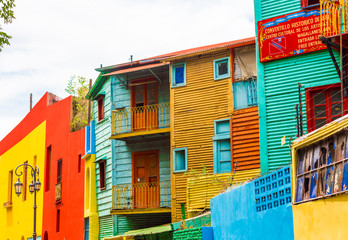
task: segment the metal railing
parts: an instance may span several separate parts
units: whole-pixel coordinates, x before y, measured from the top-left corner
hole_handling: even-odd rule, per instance
[[[348,1],[346,0],[320,0],[320,31],[321,35],[326,37],[340,34],[341,31],[343,33],[347,31],[347,7]]]
[[[117,135],[117,134],[134,132],[139,131],[144,131],[161,128],[168,128],[170,125],[170,103],[162,103],[160,104],[147,105],[138,107],[127,108],[115,110],[112,113],[112,135]]]
[[[160,182],[140,183],[133,184],[129,184],[115,185],[112,188],[112,209],[125,209],[148,208],[171,207],[171,196],[170,181],[164,181]]]

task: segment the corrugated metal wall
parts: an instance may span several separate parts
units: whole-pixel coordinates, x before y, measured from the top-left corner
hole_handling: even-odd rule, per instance
[[[260,129],[260,134],[264,134],[266,141],[263,146],[267,156],[260,161],[267,161],[268,170],[275,169],[283,165],[291,162],[288,140],[291,135],[294,139],[297,132],[296,127],[296,120],[295,104],[299,104],[298,87],[298,81],[303,85],[302,92],[303,114],[304,130],[307,131],[306,120],[305,88],[335,83],[340,81],[331,59],[327,50],[316,52],[295,57],[287,58],[275,61],[268,62],[264,64],[264,76],[265,86],[259,85],[259,89],[265,92],[265,101],[258,104],[265,104],[266,112],[265,118],[266,124],[266,129]],[[287,144],[281,147],[281,138],[287,136]],[[335,52],[336,58],[339,59],[337,52]]]
[[[243,109],[234,112],[231,122],[232,135],[231,140],[232,162],[234,163],[238,162],[237,165],[237,171],[242,170],[253,169],[260,168],[260,155],[259,132],[259,122],[258,107],[253,107],[249,108]]]
[[[117,235],[125,234],[123,233],[133,230],[151,227],[169,223],[171,222],[171,218],[170,213],[159,213],[157,214],[143,214],[121,215],[115,216],[113,217],[117,219],[115,222],[117,225],[115,230],[117,233]]]
[[[112,177],[111,140],[108,139],[111,135],[111,96],[110,79],[108,79],[103,86],[99,92],[105,94],[104,105],[104,109],[105,119],[99,122],[98,121],[98,106],[97,101],[93,101],[93,118],[96,123],[95,127],[96,141],[96,160],[106,159],[106,189],[101,191],[99,185],[100,187],[99,176],[99,166],[100,165],[96,164],[96,185],[97,203],[98,213],[100,217],[100,223],[104,225],[103,221],[111,221],[111,230],[107,229],[100,225],[100,236],[105,236],[109,234],[110,230],[112,234],[112,216],[110,216],[111,202],[111,195]]]
[[[301,1],[299,0],[256,0],[255,2],[255,6],[259,5],[262,7],[260,8],[261,14],[262,20],[294,12],[302,10],[301,9]],[[256,8],[255,11],[257,11]]]
[[[194,168],[198,171],[202,171],[204,163],[208,172],[213,173],[213,143],[212,138],[214,134],[214,120],[229,118],[228,110],[229,102],[228,96],[229,86],[231,82],[230,78],[214,81],[213,60],[231,55],[229,49],[222,52],[214,53],[186,60],[186,70],[187,68],[186,79],[187,85],[183,87],[171,88],[171,113],[173,117],[171,120],[171,151],[175,148],[187,147],[188,165],[188,169]],[[186,185],[188,176],[183,173],[172,173],[172,200],[172,221],[181,220],[181,203],[186,203]]]
[[[232,183],[233,185],[240,184],[244,182],[249,179],[251,179],[260,173],[260,169],[259,168],[255,169],[241,171],[237,171],[234,173],[229,173],[209,175],[189,178],[187,181],[187,211],[200,211],[204,209],[210,209],[210,200],[214,197],[220,193],[224,192]]]
[[[107,216],[101,217],[99,219],[99,239],[101,239],[105,237],[113,236],[113,219],[111,215]]]

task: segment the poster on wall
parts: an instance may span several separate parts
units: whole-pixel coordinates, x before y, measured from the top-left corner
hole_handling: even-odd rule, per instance
[[[258,32],[259,58],[260,62],[264,62],[278,59],[325,49],[327,47],[319,41],[320,31],[320,10],[313,10],[308,12],[302,11],[264,20],[258,22]]]

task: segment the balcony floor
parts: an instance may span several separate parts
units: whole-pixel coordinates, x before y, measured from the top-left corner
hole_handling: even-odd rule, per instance
[[[158,213],[169,213],[171,212],[171,208],[165,207],[160,207],[158,208],[145,208],[127,209],[114,209],[110,210],[110,214],[113,215],[122,215],[137,214],[141,214]]]
[[[133,137],[136,137],[148,135],[152,135],[159,134],[168,133],[170,132],[170,128],[162,128],[158,129],[154,129],[150,130],[138,131],[127,133],[125,133],[113,135],[108,139],[111,139],[126,140]]]

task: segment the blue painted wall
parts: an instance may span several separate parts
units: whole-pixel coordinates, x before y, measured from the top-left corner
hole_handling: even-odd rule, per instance
[[[258,179],[222,194],[215,197],[211,200],[211,224],[213,228],[214,239],[231,239],[235,240],[239,239],[278,240],[287,240],[294,239],[293,219],[292,208],[291,192],[290,165],[277,171],[268,174]]]

